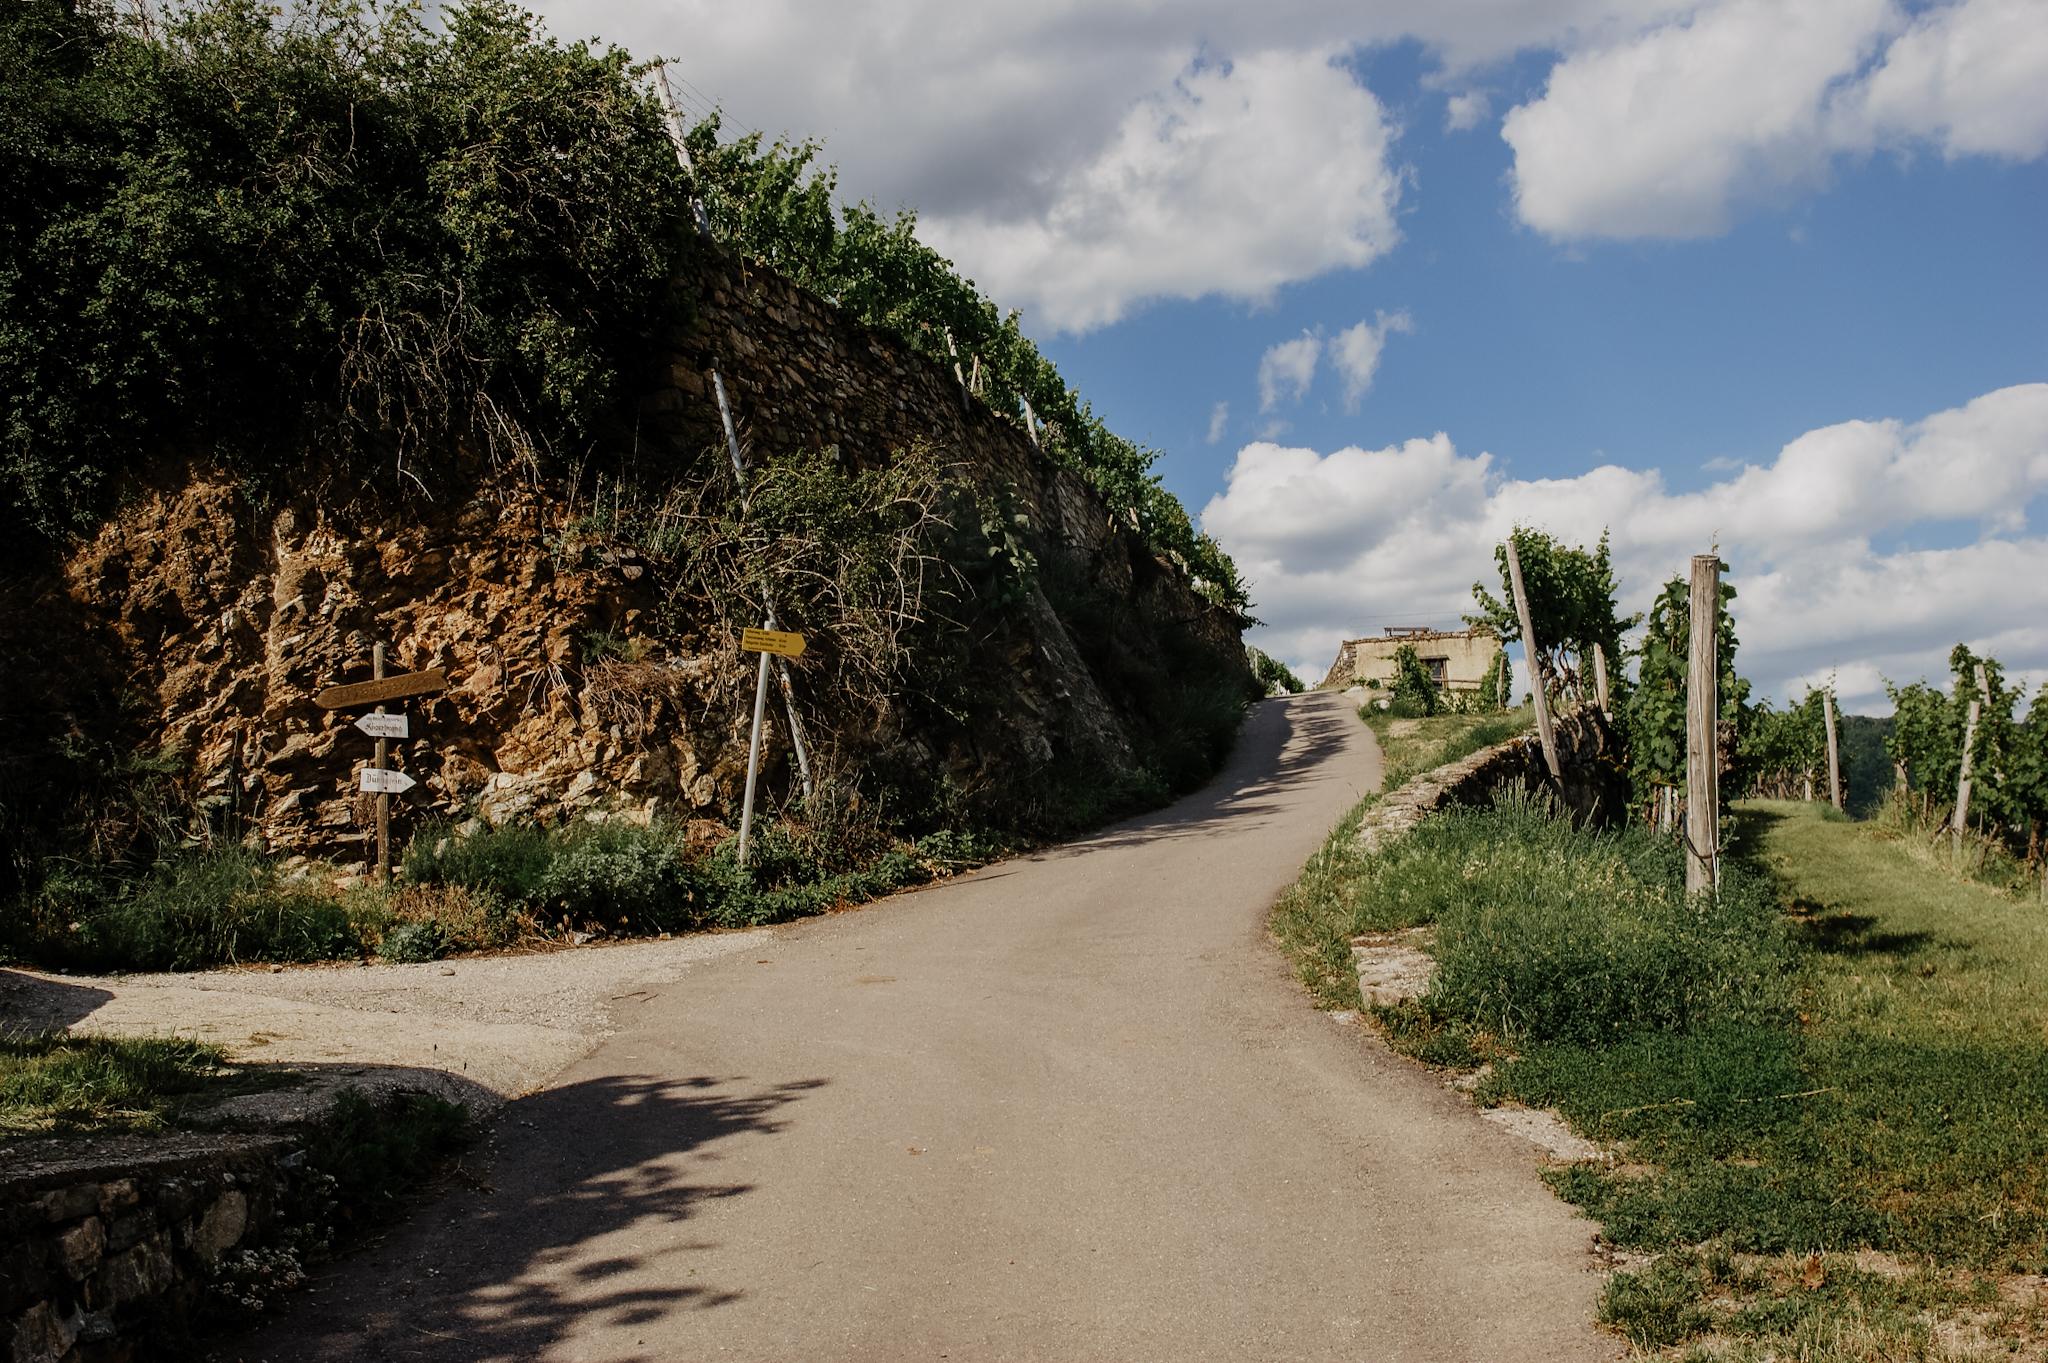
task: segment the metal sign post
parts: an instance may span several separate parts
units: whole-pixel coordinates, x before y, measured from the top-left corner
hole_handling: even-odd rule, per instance
[[[796,753],[806,800],[813,798],[814,791],[811,766],[801,722],[795,709],[793,682],[786,664],[780,664],[779,670],[793,745]],[[717,401],[737,482],[744,504],[748,497],[745,466],[722,376],[714,361],[711,371]],[[765,630],[778,631],[778,623],[765,581],[762,586]]]
[[[738,858],[741,867],[746,865],[749,845],[758,770],[770,655],[800,656],[805,648],[805,637],[800,633],[747,628],[742,634],[742,650],[760,653],[740,834]]]

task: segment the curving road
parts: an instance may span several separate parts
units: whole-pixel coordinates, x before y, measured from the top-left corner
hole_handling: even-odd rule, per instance
[[[1311,1007],[1264,932],[1265,913],[1342,813],[1380,777],[1372,736],[1337,698],[1311,695],[1256,706],[1229,769],[1203,793],[1090,838],[852,912],[780,929],[769,948],[705,963],[655,997],[620,1001],[619,1034],[497,1122],[495,1192],[457,1192],[332,1277],[288,1319],[234,1347],[252,1359],[699,1359],[1530,1360],[1614,1358],[1622,1350],[1588,1325],[1598,1286],[1587,1252],[1591,1230],[1540,1185],[1534,1148],[1487,1125],[1428,1075]]]

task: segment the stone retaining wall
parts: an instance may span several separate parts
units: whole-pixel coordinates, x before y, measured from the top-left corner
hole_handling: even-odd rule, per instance
[[[1430,814],[1451,806],[1483,806],[1491,801],[1495,791],[1511,784],[1529,790],[1547,789],[1556,793],[1577,824],[1602,828],[1626,821],[1631,786],[1620,762],[1620,740],[1606,716],[1588,706],[1557,716],[1554,727],[1562,772],[1561,780],[1550,779],[1539,740],[1532,734],[1481,751],[1414,777],[1368,810],[1357,835],[1365,850],[1374,851],[1400,837]]]
[[[148,1332],[184,1333],[210,1286],[233,1277],[241,1252],[262,1243],[292,1203],[293,1184],[305,1178],[300,1143],[285,1137],[181,1137],[155,1155],[64,1161],[0,1174],[0,1311],[13,1363],[105,1363],[150,1355],[137,1341]],[[280,1263],[262,1263],[275,1274]]]

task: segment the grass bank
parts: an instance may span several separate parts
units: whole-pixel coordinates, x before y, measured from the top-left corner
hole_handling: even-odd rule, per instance
[[[1964,880],[1882,825],[1854,825],[1820,805],[1749,802],[1734,809],[1735,849],[1718,902],[1686,901],[1677,849],[1642,833],[1581,834],[1523,802],[1444,814],[1377,855],[1352,848],[1353,813],[1283,899],[1273,922],[1304,980],[1326,1006],[1358,1006],[1348,937],[1363,932],[1421,926],[1439,964],[1424,1000],[1372,1012],[1394,1046],[1430,1063],[1463,1068],[1491,1062],[1477,1099],[1558,1108],[1574,1129],[1615,1149],[1616,1166],[1573,1165],[1548,1176],[1620,1249],[1657,1256],[1647,1266],[1611,1277],[1601,1318],[1643,1350],[1687,1358],[1859,1360],[2039,1354],[2047,1342],[2035,1293],[2048,1262],[2048,1016],[2048,917],[2034,904]]]
[[[1278,903],[1268,924],[1304,984],[1325,1008],[1358,1008],[1361,1003],[1350,939],[1375,927],[1361,892],[1370,859],[1357,848],[1356,833],[1364,814],[1381,796],[1416,775],[1514,737],[1534,723],[1531,709],[1481,714],[1400,717],[1367,704],[1359,716],[1373,731],[1381,749],[1384,772],[1381,791],[1367,796],[1346,815]]]
[[[230,1064],[222,1046],[174,1037],[123,1038],[50,1033],[0,1038],[0,1139],[71,1136],[91,1132],[133,1132],[165,1129],[229,1096],[288,1085],[290,1077]]]

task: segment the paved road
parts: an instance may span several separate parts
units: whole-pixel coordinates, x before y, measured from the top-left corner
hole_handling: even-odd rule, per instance
[[[909,896],[782,930],[769,948],[707,963],[620,1018],[618,1035],[499,1120],[494,1194],[457,1193],[325,1283],[311,1304],[232,1351],[254,1358],[1003,1360],[1596,1359],[1620,1352],[1587,1324],[1599,1280],[1588,1270],[1590,1230],[1540,1186],[1533,1148],[1489,1126],[1427,1075],[1309,1005],[1263,932],[1264,913],[1344,810],[1379,779],[1371,735],[1333,697],[1311,696],[1258,705],[1230,768],[1208,789],[1163,812]]]

